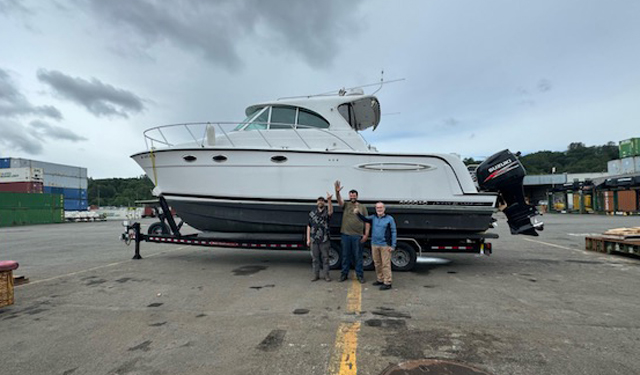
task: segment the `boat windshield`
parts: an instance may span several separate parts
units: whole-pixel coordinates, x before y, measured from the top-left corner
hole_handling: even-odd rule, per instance
[[[253,126],[252,122],[259,121],[263,123],[264,127],[260,129],[266,129],[266,125],[268,118],[265,116],[268,116],[268,111],[265,111],[265,107],[258,107],[245,118],[241,123],[237,125],[234,129],[236,131],[242,130],[247,124],[251,124],[247,127],[251,127]],[[257,129],[255,126],[251,129],[244,129],[249,130]]]
[[[254,111],[241,123],[233,130],[237,131],[289,129],[329,128],[330,124],[321,116],[308,110],[291,106],[268,106],[258,108]]]

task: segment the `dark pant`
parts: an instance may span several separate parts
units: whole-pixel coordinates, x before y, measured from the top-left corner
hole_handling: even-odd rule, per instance
[[[321,243],[311,242],[312,267],[314,275],[319,276],[320,274],[320,269],[322,268],[324,277],[329,277],[329,259],[330,241],[326,241]],[[322,264],[322,267],[319,265]]]
[[[363,277],[363,244],[359,241],[361,241],[362,236],[358,235],[351,235],[341,234],[342,255],[342,269],[341,271],[342,275],[348,275],[352,263],[355,261],[355,272],[358,277]]]

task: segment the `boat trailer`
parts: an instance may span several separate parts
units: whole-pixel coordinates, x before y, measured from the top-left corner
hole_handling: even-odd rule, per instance
[[[297,234],[273,233],[234,233],[212,232],[188,234],[184,235],[180,231],[184,222],[176,223],[171,210],[164,197],[160,196],[154,209],[160,221],[152,224],[148,229],[148,233],[143,233],[139,222],[124,221],[125,231],[120,238],[127,246],[134,242],[134,254],[133,259],[142,259],[140,252],[141,243],[145,242],[210,247],[273,250],[308,250],[304,233]],[[499,238],[496,233],[425,234],[405,236],[399,233],[396,248],[392,254],[392,268],[396,271],[410,271],[419,259],[428,253],[471,253],[487,255],[492,255],[492,245],[485,240]],[[341,267],[340,235],[331,235],[330,265],[333,270]],[[364,266],[365,270],[373,269],[373,262],[369,246],[365,245],[364,255]]]

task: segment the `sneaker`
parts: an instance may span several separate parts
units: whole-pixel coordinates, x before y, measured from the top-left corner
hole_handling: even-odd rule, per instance
[[[319,276],[317,275],[315,275],[311,280],[311,282],[315,282],[315,281],[319,280]]]
[[[392,285],[390,284],[385,284],[381,285],[379,289],[382,290],[388,290],[392,288]]]
[[[384,283],[380,281],[377,281],[377,280],[371,284],[374,286],[379,286],[384,285]]]
[[[330,282],[332,280],[327,274],[327,277],[326,275],[324,279],[326,282]]]
[[[346,280],[347,280],[347,275],[343,274],[341,274],[339,281],[342,282]]]
[[[365,283],[365,280],[363,276],[358,276],[357,278],[360,283],[363,284]]]

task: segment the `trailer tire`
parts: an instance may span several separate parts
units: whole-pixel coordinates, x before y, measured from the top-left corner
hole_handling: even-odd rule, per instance
[[[370,271],[375,269],[374,261],[373,261],[371,245],[367,244],[365,244],[363,248],[363,270]]]
[[[392,270],[397,271],[408,271],[412,270],[415,266],[417,257],[416,252],[413,246],[407,243],[403,242],[398,242],[396,248],[391,255],[391,262]]]
[[[329,265],[330,269],[334,270],[341,269],[342,265],[341,245],[340,241],[333,241],[332,239],[331,244],[329,251]]]
[[[165,223],[161,222],[156,222],[152,224],[151,224],[148,229],[148,234],[151,235],[165,235],[169,234],[169,229]]]

